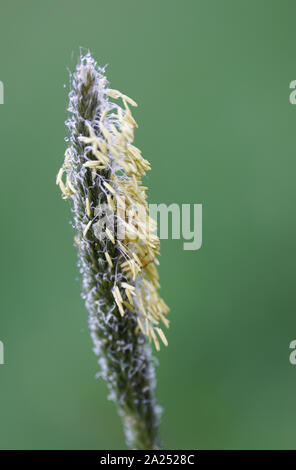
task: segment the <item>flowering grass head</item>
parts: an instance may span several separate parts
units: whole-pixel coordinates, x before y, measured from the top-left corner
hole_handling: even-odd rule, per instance
[[[90,54],[82,56],[75,72],[71,77],[71,89],[69,95],[69,108],[70,116],[66,123],[69,133],[69,145],[65,153],[64,163],[56,178],[64,199],[72,199],[75,229],[75,242],[78,248],[79,265],[83,280],[83,294],[89,314],[89,324],[96,352],[98,354],[103,376],[109,385],[110,397],[115,400],[123,418],[129,445],[138,448],[155,448],[159,445],[157,431],[161,410],[156,404],[154,394],[155,379],[150,347],[145,338],[159,350],[161,341],[166,346],[168,341],[162,328],[170,326],[167,318],[168,308],[159,295],[159,279],[157,270],[159,250],[159,240],[156,234],[156,222],[149,217],[146,199],[146,188],[141,182],[150,166],[134,143],[134,131],[138,127],[130,108],[137,106],[134,100],[116,90],[109,88],[104,69],[99,67]]]

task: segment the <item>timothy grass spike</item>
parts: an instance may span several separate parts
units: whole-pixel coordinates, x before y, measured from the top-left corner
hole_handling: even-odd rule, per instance
[[[160,327],[161,323],[168,327],[167,314],[169,310],[158,294],[159,282],[156,266],[159,249],[159,240],[154,232],[156,224],[148,216],[146,189],[142,184],[142,178],[150,167],[149,162],[143,158],[139,149],[133,145],[134,131],[138,126],[128,105],[137,106],[135,101],[119,91],[108,88],[105,72],[89,54],[81,56],[75,72],[70,76],[71,88],[69,94],[69,117],[66,123],[69,134],[69,144],[65,154],[65,161],[57,176],[57,182],[65,199],[72,199],[78,254],[79,266],[83,282],[83,295],[89,315],[89,324],[95,352],[98,356],[102,375],[108,384],[111,399],[115,401],[123,421],[128,446],[137,449],[156,449],[160,446],[158,433],[161,411],[155,400],[155,375],[150,346],[147,340],[153,341],[157,351],[160,347],[156,332],[166,346],[167,341]],[[115,232],[106,226],[112,219],[115,223]],[[108,206],[108,216],[102,215],[101,207]],[[123,106],[109,99],[122,99]],[[123,227],[123,236],[117,235]],[[62,180],[66,174],[66,183]]]

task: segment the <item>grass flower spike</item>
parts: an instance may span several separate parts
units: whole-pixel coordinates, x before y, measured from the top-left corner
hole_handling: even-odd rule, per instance
[[[83,281],[83,295],[89,314],[89,324],[95,352],[98,356],[102,375],[108,384],[111,399],[115,401],[123,420],[128,446],[137,449],[159,449],[158,429],[161,411],[154,398],[155,376],[150,342],[159,350],[161,343],[168,345],[163,328],[170,326],[167,318],[168,308],[158,294],[159,282],[157,269],[159,250],[159,240],[156,234],[156,222],[149,217],[146,199],[146,190],[141,179],[150,168],[149,162],[143,158],[140,151],[133,143],[134,130],[138,127],[130,109],[137,105],[132,99],[116,90],[109,89],[104,69],[99,67],[90,54],[82,55],[76,70],[71,76],[71,89],[69,95],[69,108],[70,116],[66,123],[70,135],[63,165],[57,176],[57,182],[65,199],[72,199],[75,230],[75,243],[78,249],[79,266]]]

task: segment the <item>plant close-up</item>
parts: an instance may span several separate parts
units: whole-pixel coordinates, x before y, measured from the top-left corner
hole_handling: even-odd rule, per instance
[[[150,166],[134,143],[134,131],[138,126],[131,112],[131,107],[137,106],[134,100],[116,90],[109,88],[104,69],[89,54],[81,55],[75,72],[70,74],[69,115],[66,124],[68,132],[65,160],[57,176],[57,183],[61,189],[63,198],[72,200],[73,224],[75,232],[74,240],[78,250],[78,265],[82,277],[83,295],[89,315],[89,328],[100,367],[100,374],[109,386],[109,398],[115,402],[123,421],[127,444],[134,449],[160,449],[159,425],[162,411],[155,398],[155,361],[152,355],[152,347],[159,351],[161,343],[167,346],[167,340],[162,328],[170,326],[166,316],[169,309],[158,293],[160,285],[157,268],[159,251],[159,239],[156,233],[156,223],[149,215],[146,193],[142,180]]]
[[[123,464],[130,468],[149,463],[164,465],[200,464],[215,450],[228,462],[232,451],[295,449],[296,332],[295,261],[296,257],[295,176],[296,75],[294,46],[296,1],[176,0],[57,1],[17,0],[0,4],[0,144],[2,159],[1,301],[0,332],[0,453],[19,451],[21,466],[43,456],[47,462],[89,465]]]

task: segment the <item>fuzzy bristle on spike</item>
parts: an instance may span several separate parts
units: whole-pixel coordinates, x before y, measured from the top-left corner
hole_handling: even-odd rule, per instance
[[[81,57],[75,72],[70,76],[71,88],[69,95],[69,117],[66,123],[70,137],[64,163],[57,176],[56,182],[61,189],[63,198],[72,198],[80,270],[83,278],[83,294],[89,314],[89,323],[95,351],[98,356],[103,376],[109,386],[111,398],[116,401],[123,419],[128,445],[138,449],[159,449],[157,432],[160,419],[160,409],[155,400],[154,393],[155,380],[150,347],[146,340],[153,342],[157,351],[161,348],[158,338],[167,346],[167,340],[159,325],[169,326],[167,318],[168,308],[159,295],[159,280],[156,265],[159,252],[159,239],[155,233],[156,225],[149,217],[146,190],[142,183],[142,178],[150,168],[149,162],[143,158],[140,150],[133,145],[134,131],[138,126],[128,106],[138,106],[135,101],[119,91],[109,88],[104,68],[100,68],[89,53]],[[102,209],[106,205],[109,214],[102,216]],[[115,231],[109,227],[112,220],[115,224]],[[120,104],[110,100],[121,99]],[[119,228],[124,233],[119,237]]]

